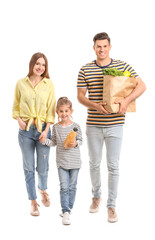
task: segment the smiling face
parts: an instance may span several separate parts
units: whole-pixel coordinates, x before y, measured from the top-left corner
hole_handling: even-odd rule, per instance
[[[33,74],[37,76],[41,76],[45,71],[46,65],[44,58],[39,58],[36,62],[33,68]]]
[[[104,40],[96,40],[96,41],[93,47],[97,57],[98,62],[99,61],[108,60],[110,59],[109,54],[109,53],[111,49],[111,45],[110,45],[108,40],[106,39],[102,39]]]
[[[65,124],[64,123],[67,125],[68,123],[69,125],[71,121],[70,119],[71,115],[73,112],[73,111],[68,104],[64,104],[64,105],[59,106],[58,111],[57,109],[58,118],[61,119],[61,123]]]

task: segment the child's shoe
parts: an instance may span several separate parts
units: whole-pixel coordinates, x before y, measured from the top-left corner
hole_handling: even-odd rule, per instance
[[[58,215],[61,217],[63,217],[63,212],[62,212]],[[71,213],[72,209],[70,209],[70,210],[70,215],[72,212]]]
[[[66,213],[63,213],[62,224],[66,225],[70,225],[71,223],[70,218],[70,214],[68,212],[64,212]]]

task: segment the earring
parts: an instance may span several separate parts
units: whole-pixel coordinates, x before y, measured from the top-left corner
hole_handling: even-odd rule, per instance
[[[61,122],[61,118],[59,116],[58,118],[58,122]]]
[[[73,118],[71,114],[69,118],[71,120],[73,120]]]

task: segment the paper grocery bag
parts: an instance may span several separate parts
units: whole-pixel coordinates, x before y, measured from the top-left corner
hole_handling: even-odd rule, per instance
[[[115,77],[110,75],[104,75],[103,94],[103,102],[105,102],[108,104],[103,107],[109,112],[112,113],[118,113],[119,111],[119,104],[115,104],[114,102],[119,99],[121,99],[127,97],[133,90],[136,86],[136,79],[132,77],[118,76]],[[136,102],[134,101],[132,101],[129,105],[127,109],[127,112],[135,112],[136,110]]]

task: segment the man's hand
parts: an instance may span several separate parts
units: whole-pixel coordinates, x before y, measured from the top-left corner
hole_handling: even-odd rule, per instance
[[[96,108],[99,113],[104,114],[111,114],[103,107],[107,104],[105,103],[98,103]]]
[[[127,98],[123,98],[125,99],[117,100],[116,99],[115,104],[119,104],[120,105],[119,108],[119,112],[117,113],[124,114],[125,114],[127,110],[127,108],[129,104],[129,102]]]

